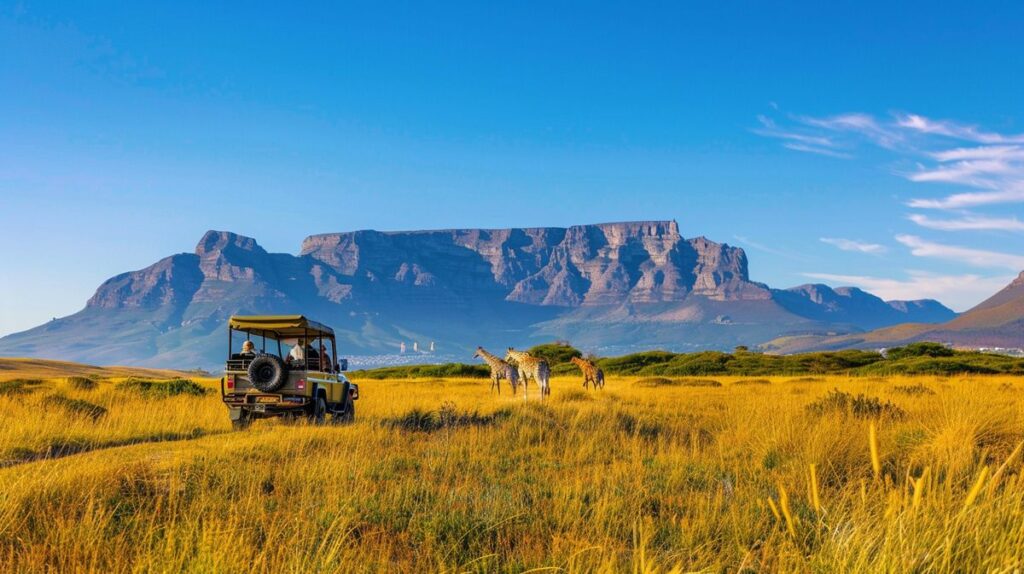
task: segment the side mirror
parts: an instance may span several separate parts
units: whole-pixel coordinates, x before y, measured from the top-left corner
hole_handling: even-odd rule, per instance
[[[336,366],[336,371],[341,372],[347,371],[348,369],[348,360],[346,359],[340,359]]]

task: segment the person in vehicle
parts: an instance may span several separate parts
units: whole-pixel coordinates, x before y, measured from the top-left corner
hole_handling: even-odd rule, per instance
[[[293,362],[305,361],[307,347],[303,339],[299,339],[292,348],[286,361],[290,363]]]
[[[333,370],[326,347],[322,342],[319,347],[320,367],[322,372],[333,372]]]
[[[256,353],[254,343],[250,340],[246,340],[242,346],[241,358],[246,359],[250,359],[255,357]]]

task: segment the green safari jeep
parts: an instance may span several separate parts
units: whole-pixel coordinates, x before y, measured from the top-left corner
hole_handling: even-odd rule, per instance
[[[228,356],[221,384],[222,400],[228,408],[233,428],[239,430],[247,428],[254,419],[274,417],[298,418],[303,416],[315,424],[324,424],[329,414],[333,422],[349,422],[354,420],[355,410],[354,403],[359,397],[358,385],[350,382],[343,373],[347,368],[347,360],[338,361],[335,334],[331,328],[300,315],[277,315],[273,316],[231,316],[228,326]]]

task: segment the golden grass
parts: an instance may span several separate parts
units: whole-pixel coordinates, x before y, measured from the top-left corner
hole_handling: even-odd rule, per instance
[[[362,381],[355,425],[328,428],[261,420],[247,432],[233,433],[218,395],[156,398],[118,390],[110,381],[85,391],[56,379],[28,392],[0,396],[0,485],[0,564],[15,572],[238,572],[523,571],[546,568],[567,572],[745,571],[848,572],[881,571],[1014,571],[1024,558],[1024,480],[1020,479],[1024,438],[1024,385],[1011,377],[851,379],[827,376],[817,383],[769,376],[769,384],[735,384],[743,378],[718,377],[721,387],[635,385],[636,379],[610,377],[605,390],[581,394],[577,378],[555,378],[551,399],[542,404],[533,388],[529,402],[488,393],[486,380]],[[903,418],[871,420],[836,411],[817,414],[806,407],[833,389],[890,400],[907,412]],[[55,407],[53,394],[107,408],[95,419]],[[894,388],[919,383],[936,392],[909,395]]]

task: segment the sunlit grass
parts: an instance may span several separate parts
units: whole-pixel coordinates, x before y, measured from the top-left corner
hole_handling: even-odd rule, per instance
[[[1024,485],[1020,476],[1024,438],[1024,385],[1012,377],[902,377],[863,379],[830,376],[812,380],[789,377],[715,377],[721,386],[672,379],[672,384],[635,384],[638,378],[610,377],[604,391],[583,391],[577,378],[555,378],[551,401],[490,394],[485,380],[435,379],[362,381],[356,424],[326,428],[261,420],[247,432],[233,433],[218,395],[161,397],[132,392],[106,381],[84,391],[59,378],[0,399],[0,457],[11,465],[0,472],[0,561],[13,571],[196,572],[513,571],[550,567],[572,572],[667,571],[1014,571],[1024,556]],[[872,416],[873,409],[808,408],[835,391],[895,404],[903,416]],[[53,395],[106,408],[100,416],[66,401],[46,400]],[[78,445],[63,452],[52,445]]]

